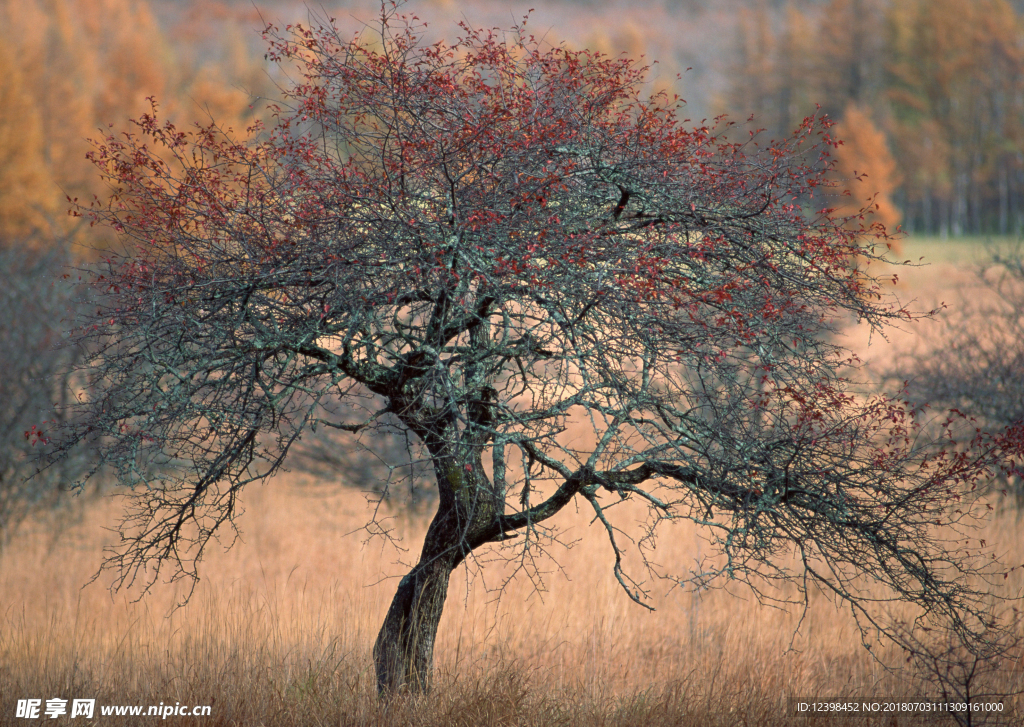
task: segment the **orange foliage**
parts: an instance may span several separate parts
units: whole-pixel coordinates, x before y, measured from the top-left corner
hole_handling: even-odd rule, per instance
[[[44,139],[40,126],[39,114],[26,88],[23,76],[8,49],[0,45],[0,147],[0,236],[25,236],[43,226],[45,213],[52,212],[53,199],[44,191],[51,181],[44,166]]]
[[[216,40],[224,48],[212,58],[192,59],[195,48],[187,37],[178,44],[162,29],[149,3],[132,0],[0,0],[0,245],[34,238],[38,244],[49,235],[72,232],[73,224],[64,215],[68,196],[87,200],[105,190],[85,157],[90,147],[87,139],[99,137],[109,124],[118,125],[148,109],[147,97],[156,95],[166,116],[181,120],[183,126],[210,113],[226,125],[244,126],[252,115],[250,96],[243,88],[260,92],[268,83],[261,60],[243,45],[228,18],[199,18],[206,27],[229,30]],[[105,244],[94,235],[84,242],[89,246]]]
[[[884,132],[876,126],[868,112],[862,107],[852,103],[847,106],[842,119],[835,127],[835,135],[844,142],[834,152],[836,163],[835,175],[844,193],[836,204],[837,212],[843,216],[857,216],[863,208],[870,207],[871,211],[865,218],[866,224],[881,223],[892,233],[900,221],[900,213],[891,199],[899,179],[896,164],[889,150]]]

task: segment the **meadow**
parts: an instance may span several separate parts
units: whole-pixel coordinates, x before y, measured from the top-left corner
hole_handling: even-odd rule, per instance
[[[798,712],[798,702],[842,701],[856,704],[919,701],[936,695],[912,665],[897,673],[885,670],[864,647],[850,617],[822,595],[813,594],[807,615],[760,605],[742,590],[689,593],[663,588],[652,614],[631,603],[613,582],[611,554],[583,513],[560,516],[563,539],[573,547],[553,548],[554,559],[540,591],[520,577],[499,594],[503,566],[481,559],[476,568],[457,570],[440,628],[435,689],[426,697],[377,702],[371,647],[398,580],[417,554],[426,519],[396,512],[390,522],[408,550],[400,551],[361,532],[371,507],[361,493],[286,475],[246,493],[240,543],[212,550],[202,566],[203,579],[186,605],[178,605],[185,591],[181,584],[159,586],[150,594],[108,591],[109,573],[91,582],[120,511],[115,497],[85,503],[75,518],[58,522],[45,518],[27,524],[0,556],[0,726],[32,724],[331,725],[695,725],[954,725],[952,718],[932,713]],[[901,295],[921,298],[954,295],[978,246],[911,239],[902,257],[936,259],[936,265],[904,271]],[[94,718],[17,718],[18,699],[96,699]],[[1024,525],[1013,511],[1000,512],[982,534],[1011,563],[1024,563]],[[688,564],[705,549],[697,529],[681,524],[660,541],[656,560]],[[100,705],[166,705],[210,705],[210,716],[100,716]],[[995,677],[1005,691],[1020,691],[1024,670],[1013,660]],[[1024,699],[1006,699],[1001,723],[1024,723]],[[893,336],[888,345],[897,349],[912,340],[913,331]],[[876,646],[883,660],[900,660],[900,654]],[[1018,570],[1008,584],[1019,593],[1024,583]]]

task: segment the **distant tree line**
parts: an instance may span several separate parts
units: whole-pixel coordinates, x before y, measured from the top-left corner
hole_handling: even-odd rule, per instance
[[[87,200],[105,192],[86,159],[89,143],[111,125],[149,108],[145,98],[158,95],[167,114],[190,121],[214,115],[226,126],[244,127],[251,118],[251,94],[263,94],[271,85],[262,56],[250,51],[246,43],[252,33],[230,27],[231,20],[197,22],[184,12],[180,22],[160,21],[154,4],[123,0],[0,0],[0,236],[37,246],[71,231],[64,223],[69,197]],[[91,235],[76,238],[87,246],[105,245],[95,229]]]
[[[881,192],[879,200],[892,202],[908,232],[930,234],[1020,234],[1024,229],[1024,18],[1010,0],[832,0],[828,2],[790,4],[780,9],[776,3],[750,3],[740,14],[731,85],[724,103],[735,117],[755,116],[755,124],[773,136],[782,135],[818,104],[832,117],[843,122],[855,115],[859,128],[871,127],[856,141],[847,137],[845,172],[869,174],[865,188]]]

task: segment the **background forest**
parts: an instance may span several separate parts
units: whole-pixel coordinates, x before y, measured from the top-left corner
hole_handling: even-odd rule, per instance
[[[674,0],[662,3],[548,2],[534,12],[529,25],[537,35],[615,54],[622,52],[657,61],[652,81],[685,97],[694,120],[723,113],[740,122],[754,115],[753,125],[776,137],[788,134],[817,104],[841,125],[840,173],[851,179],[866,172],[869,181],[854,186],[855,198],[878,192],[883,222],[902,222],[907,232],[946,235],[1019,233],[1024,225],[1024,24],[1021,4],[1005,0],[725,0],[709,3]],[[126,0],[32,0],[0,3],[0,232],[5,238],[64,233],[65,195],[82,197],[97,192],[97,177],[84,158],[87,138],[146,109],[146,96],[156,96],[165,114],[180,122],[212,116],[225,126],[244,126],[255,97],[274,97],[274,86],[258,33],[264,21],[301,22],[310,11],[305,4],[275,0],[253,6],[247,2],[130,2]],[[462,16],[479,25],[507,25],[530,9],[498,2],[431,0],[408,8],[428,21],[440,38]],[[326,8],[347,29],[372,19],[376,4],[355,2]]]
[[[442,622],[442,687],[427,711],[381,714],[375,706],[367,647],[393,584],[368,588],[403,570],[401,553],[363,548],[349,534],[367,520],[364,497],[329,484],[338,477],[369,490],[380,470],[362,460],[331,461],[333,443],[315,451],[307,467],[321,482],[290,479],[277,489],[255,492],[241,525],[248,542],[210,559],[209,578],[188,609],[172,610],[179,595],[172,587],[137,605],[111,598],[100,582],[79,590],[99,566],[104,526],[117,519],[117,501],[67,497],[60,489],[87,462],[71,461],[23,485],[33,468],[31,428],[68,388],[57,373],[79,353],[60,344],[65,321],[88,300],[69,268],[98,257],[116,239],[67,215],[69,199],[87,200],[106,191],[86,155],[90,143],[149,109],[148,96],[178,125],[215,118],[222,127],[245,128],[278,93],[279,71],[264,59],[263,24],[304,22],[311,12],[334,16],[345,33],[375,19],[376,0],[319,5],[277,0],[0,0],[0,368],[0,704],[0,725],[12,721],[11,698],[95,696],[106,701],[217,703],[213,723],[682,724],[866,724],[855,716],[796,716],[793,700],[829,696],[864,699],[920,696],[921,682],[893,682],[856,642],[856,631],[824,602],[796,636],[797,620],[721,594],[665,594],[665,609],[641,621],[614,589],[606,565],[583,557],[586,547],[559,556],[573,582],[554,576],[546,594],[517,583],[499,606],[467,577],[451,587],[465,603]],[[533,11],[527,26],[538,38],[656,61],[650,83],[685,97],[693,121],[725,114],[746,129],[784,137],[817,106],[838,122],[837,178],[851,194],[835,203],[850,214],[874,196],[878,221],[907,230],[906,249],[940,262],[910,280],[900,293],[930,303],[957,287],[989,284],[960,270],[978,237],[1020,238],[1024,232],[1024,0],[611,0],[552,0]],[[416,0],[405,7],[428,22],[436,38],[453,36],[456,20],[505,28],[526,14],[531,4],[478,0]],[[1008,560],[1024,563],[1020,519],[1010,506],[982,537],[1010,542]],[[966,359],[1007,332],[939,322],[932,344],[952,329],[974,332],[963,344]],[[983,316],[1008,315],[1018,332],[1024,309],[1023,268],[1008,284],[1017,304],[976,308]],[[907,340],[875,354],[916,367],[936,350]],[[662,556],[682,560],[700,556],[700,537],[689,532]],[[394,524],[415,551],[424,523],[405,511]],[[1018,417],[1023,403],[999,390],[991,395]],[[1007,380],[1015,387],[1023,358],[1007,363]],[[1017,664],[997,678],[1019,690]],[[907,714],[877,724],[931,724]],[[584,628],[573,620],[580,612],[595,615]],[[938,367],[935,382],[951,381],[949,370]],[[73,514],[58,530],[51,514]],[[567,530],[586,533],[585,517]],[[930,396],[956,398],[934,387]]]

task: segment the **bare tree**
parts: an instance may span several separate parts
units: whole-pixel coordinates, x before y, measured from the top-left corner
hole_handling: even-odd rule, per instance
[[[945,630],[934,631],[906,628],[901,634],[903,646],[918,675],[935,693],[935,700],[943,704],[945,713],[960,727],[979,727],[983,725],[1009,725],[1019,723],[1019,715],[1015,713],[1013,697],[1019,697],[1024,691],[1024,683],[1018,669],[1022,644],[1019,612],[1015,608],[1011,613],[992,620],[989,632],[977,644],[967,645],[955,634]]]
[[[920,341],[917,347],[906,352],[887,373],[890,381],[907,382],[908,390],[916,400],[931,402],[937,409],[955,409],[970,418],[970,425],[992,430],[1015,426],[1024,422],[1024,271],[1024,248],[1019,245],[993,253],[975,268],[975,278],[960,288],[959,299],[937,317],[938,332]],[[1000,472],[993,485],[1014,497],[1017,508],[1024,506],[1024,479],[1012,472]]]
[[[779,584],[796,584],[798,603],[819,588],[850,608],[866,629],[894,635],[878,610],[894,599],[918,605],[922,620],[947,620],[962,634],[977,634],[989,577],[1000,567],[961,548],[962,532],[977,515],[961,486],[983,476],[1019,443],[1009,434],[981,436],[957,458],[917,446],[914,410],[902,400],[858,395],[840,374],[850,358],[831,334],[854,319],[875,327],[910,315],[880,297],[879,284],[857,265],[874,254],[856,241],[868,234],[885,243],[884,229],[861,230],[812,207],[829,167],[827,121],[810,117],[783,142],[728,141],[728,124],[687,126],[677,99],[641,96],[644,70],[627,59],[541,46],[518,27],[502,34],[467,27],[456,44],[421,45],[415,22],[384,8],[379,38],[341,39],[331,25],[266,30],[272,60],[296,65],[298,77],[270,130],[240,140],[212,125],[183,132],[147,113],[130,133],[101,140],[92,156],[113,190],[108,201],[81,211],[122,234],[129,248],[95,275],[111,302],[84,320],[76,335],[90,347],[89,369],[98,383],[70,426],[54,432],[56,455],[86,439],[136,494],[123,525],[124,544],[109,556],[120,585],[153,581],[168,564],[175,578],[192,577],[210,539],[235,518],[239,490],[278,471],[296,442],[315,426],[357,432],[397,421],[429,456],[439,497],[417,565],[401,580],[373,650],[381,693],[429,687],[435,637],[452,571],[482,547],[514,559],[529,571],[562,508],[583,502],[606,532],[618,581],[630,599],[647,607],[652,575],[702,587],[741,581],[763,599],[785,599]],[[685,518],[703,526],[716,554],[687,572],[664,571],[648,557],[660,525]],[[648,573],[628,571],[622,563],[630,542],[615,524],[616,502],[638,499],[649,508],[648,536],[636,544]],[[333,417],[327,406],[345,400],[353,418]]]
[[[73,366],[81,357],[84,349],[74,344],[64,344],[64,335],[76,304],[76,287],[62,278],[71,260],[65,242],[43,245],[36,241],[12,241],[0,247],[0,385],[0,545],[7,542],[20,522],[29,514],[40,509],[51,510],[68,499],[60,493],[86,469],[88,452],[78,451],[40,473],[36,454],[44,420],[51,427],[68,411],[67,401]]]

